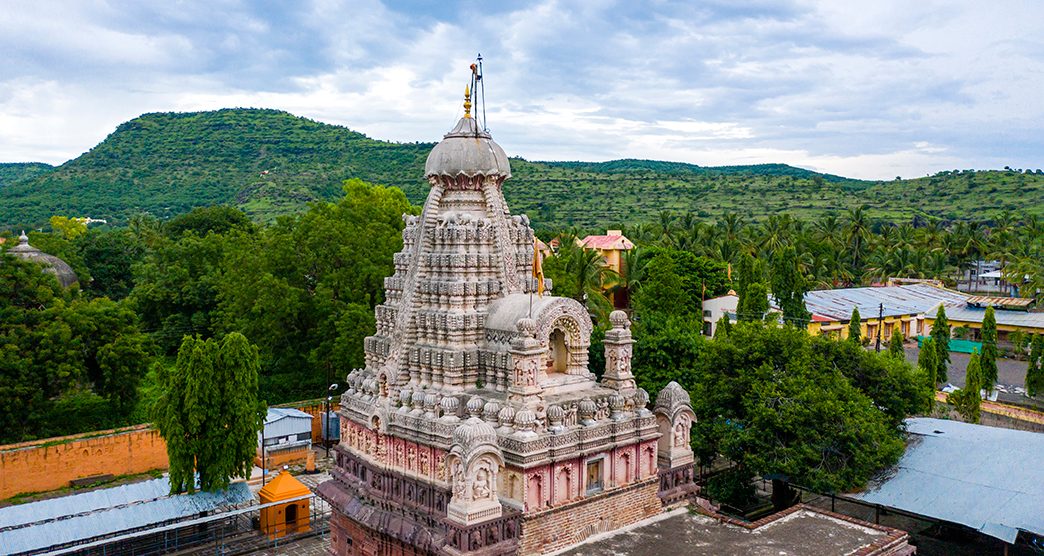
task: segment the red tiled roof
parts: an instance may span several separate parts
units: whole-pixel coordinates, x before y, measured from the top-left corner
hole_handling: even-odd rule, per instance
[[[608,250],[608,249],[621,250],[628,250],[633,248],[634,244],[623,235],[590,235],[581,240],[582,245],[588,248]]]

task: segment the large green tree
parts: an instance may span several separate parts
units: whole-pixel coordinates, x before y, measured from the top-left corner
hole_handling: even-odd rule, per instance
[[[415,212],[400,190],[350,180],[345,183],[344,196],[338,203],[318,203],[294,218],[284,218],[258,234],[243,232],[229,234],[216,287],[218,302],[218,328],[226,332],[239,331],[260,348],[263,363],[262,388],[271,399],[282,402],[324,395],[328,385],[349,370],[363,366],[363,339],[375,332],[374,307],[383,300],[383,279],[394,272],[393,255],[402,248],[403,214]]]
[[[981,330],[982,342],[982,351],[980,361],[982,385],[988,393],[993,390],[998,378],[997,358],[998,356],[997,337],[997,325],[993,307],[988,307],[985,312]]]
[[[937,353],[937,371],[936,381],[945,383],[948,379],[947,373],[950,362],[950,355],[949,344],[951,336],[951,328],[946,315],[944,307],[940,304],[937,311],[935,320],[930,334],[933,339],[933,345]]]
[[[1044,393],[1044,334],[1035,334],[1031,341],[1031,347],[1026,376],[1026,381],[1027,392],[1030,396],[1034,396]]]
[[[878,470],[895,462],[903,450],[896,420],[909,402],[891,402],[889,387],[909,379],[908,369],[893,373],[902,363],[858,348],[850,343],[822,339],[814,341],[802,330],[756,323],[739,323],[726,337],[701,342],[702,349],[696,350],[692,368],[677,369],[676,375],[691,393],[697,417],[694,433],[694,448],[707,463],[719,454],[739,464],[751,474],[782,474],[795,483],[822,491],[841,491],[862,486]],[[853,378],[863,381],[876,394],[870,395],[853,384]],[[894,405],[894,417],[878,408],[881,403]]]
[[[939,367],[938,362],[938,353],[933,344],[933,339],[930,337],[924,339],[918,357],[918,366],[923,375],[923,381],[926,392],[926,405],[929,415],[935,404],[935,395],[938,382],[937,376]]]
[[[810,318],[810,314],[805,307],[804,296],[808,289],[807,282],[798,265],[798,258],[794,246],[790,245],[785,247],[777,252],[772,261],[771,282],[772,293],[782,312],[784,322],[801,328],[806,328]]]
[[[151,354],[148,338],[139,331],[135,315],[125,304],[103,299],[86,300],[78,290],[62,288],[51,274],[43,272],[36,264],[0,254],[0,394],[6,401],[0,412],[0,442],[17,441],[125,425],[138,399],[138,385],[148,366]]]
[[[858,307],[853,307],[848,326],[848,340],[856,344],[861,344],[861,318]]]
[[[163,367],[159,377],[161,395],[153,409],[154,422],[166,442],[170,468],[171,493],[195,492],[197,480],[200,490],[213,491],[227,488],[232,478],[248,477],[256,449],[256,436],[264,421],[265,404],[258,399],[258,350],[242,334],[232,333],[220,340],[186,336],[181,344],[175,365],[171,368]]]
[[[980,362],[980,355],[976,352],[972,352],[967,368],[964,387],[950,395],[949,400],[965,420],[972,423],[978,423],[980,419],[981,393],[982,387],[982,374]]]

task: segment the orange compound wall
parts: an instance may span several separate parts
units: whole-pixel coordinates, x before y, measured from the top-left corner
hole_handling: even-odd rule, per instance
[[[24,493],[47,491],[69,486],[71,480],[99,475],[128,475],[169,468],[165,443],[157,431],[147,424],[135,426],[0,446],[0,501]],[[312,401],[287,404],[280,407],[295,407],[313,416],[312,429],[313,442],[320,443],[321,428],[319,417],[325,408],[325,403]],[[306,458],[305,450],[288,456],[285,462],[275,463],[270,452],[269,467]],[[335,403],[330,408],[336,411],[339,405]]]
[[[0,446],[0,500],[24,493],[46,491],[69,486],[70,481],[86,477],[109,474],[116,476],[143,473],[158,469],[165,469],[169,466],[165,443],[157,430],[144,425],[134,427]]]

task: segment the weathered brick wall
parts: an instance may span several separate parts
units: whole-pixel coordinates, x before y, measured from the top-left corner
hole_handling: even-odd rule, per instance
[[[519,554],[545,554],[583,541],[592,535],[612,531],[655,515],[661,512],[661,502],[657,496],[658,480],[653,478],[595,496],[589,497],[524,518],[522,529]]]
[[[165,469],[169,466],[165,443],[157,431],[145,424],[137,427],[92,433],[88,439],[82,435],[0,446],[0,499],[6,499],[18,494],[51,490],[68,486],[71,480],[98,475],[124,475],[142,473],[158,469]]]

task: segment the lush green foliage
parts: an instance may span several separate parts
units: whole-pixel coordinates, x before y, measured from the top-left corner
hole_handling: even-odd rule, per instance
[[[950,362],[949,342],[951,337],[951,328],[947,319],[944,307],[940,303],[930,334],[937,352],[936,359],[936,379],[939,383],[948,381],[947,373]]]
[[[982,338],[982,351],[980,359],[981,377],[981,382],[986,391],[990,392],[993,390],[998,378],[998,370],[996,360],[998,356],[997,337],[997,324],[993,307],[988,307],[985,312],[982,324],[981,332]]]
[[[904,338],[900,327],[896,325],[891,333],[888,349],[890,355],[899,360],[905,360]]]
[[[929,415],[935,404],[935,395],[938,382],[939,363],[938,356],[938,350],[935,348],[933,339],[930,337],[924,339],[918,355],[918,366],[923,376],[923,381],[926,392],[926,402],[925,406]]]
[[[1026,377],[1026,385],[1029,395],[1034,396],[1044,393],[1044,334],[1035,334],[1032,339]]]
[[[848,326],[848,336],[846,339],[856,344],[861,344],[861,317],[857,307],[853,307]]]
[[[104,298],[89,300],[75,288],[68,290],[61,288],[53,276],[44,272],[35,264],[0,253],[0,395],[5,401],[0,412],[0,442],[17,441],[119,426],[133,410],[137,400],[137,386],[148,365],[151,352],[148,338],[139,331],[134,312],[124,304]]]
[[[619,277],[616,272],[606,266],[605,259],[594,250],[585,249],[579,245],[574,237],[562,237],[557,254],[545,260],[543,268],[545,278],[550,279],[556,296],[569,297],[585,305],[590,314],[604,323],[613,307],[602,291],[617,283]]]
[[[374,307],[382,301],[384,277],[393,274],[392,254],[402,249],[403,214],[414,212],[401,191],[350,180],[344,186],[345,195],[340,202],[315,204],[306,213],[282,219],[259,234],[240,233],[229,239],[219,271],[221,278],[216,284],[221,329],[241,332],[260,347],[264,364],[262,390],[275,399],[286,400],[313,397],[351,369],[363,366],[363,338],[375,332]]]
[[[12,184],[22,181],[28,180],[47,173],[53,170],[53,166],[43,163],[32,162],[28,163],[0,163],[0,188]]]
[[[694,429],[694,448],[706,463],[722,455],[738,465],[734,473],[715,482],[711,490],[737,505],[750,493],[743,480],[754,474],[780,474],[810,488],[842,491],[863,485],[875,471],[894,462],[902,450],[900,420],[923,407],[924,396],[921,377],[905,361],[864,350],[854,343],[811,337],[803,329],[763,322],[743,322],[730,327],[721,325],[713,341],[699,334],[701,317],[689,310],[680,275],[671,258],[661,255],[649,262],[643,282],[634,299],[636,347],[633,366],[639,385],[654,393],[674,379],[690,392],[698,419]]]
[[[762,264],[748,253],[740,258],[737,276],[736,291],[738,296],[737,307],[737,321],[744,321],[761,320],[769,309],[767,288],[763,282],[764,273]]]
[[[967,422],[978,423],[980,419],[981,393],[983,381],[980,356],[977,352],[973,352],[968,363],[965,380],[965,386],[961,389],[950,394],[948,399],[957,411]]]
[[[161,395],[153,410],[154,422],[166,442],[170,468],[171,493],[194,492],[197,480],[201,490],[214,491],[227,488],[230,478],[248,477],[256,449],[257,435],[265,418],[265,404],[258,399],[259,350],[238,333],[230,333],[221,340],[186,336],[179,348],[176,365],[172,368],[163,368],[158,378]]]
[[[805,278],[798,267],[797,253],[793,245],[789,245],[775,252],[772,262],[771,283],[772,295],[782,312],[783,321],[788,324],[803,328],[807,327],[811,315],[805,308],[804,296],[808,289]]]

